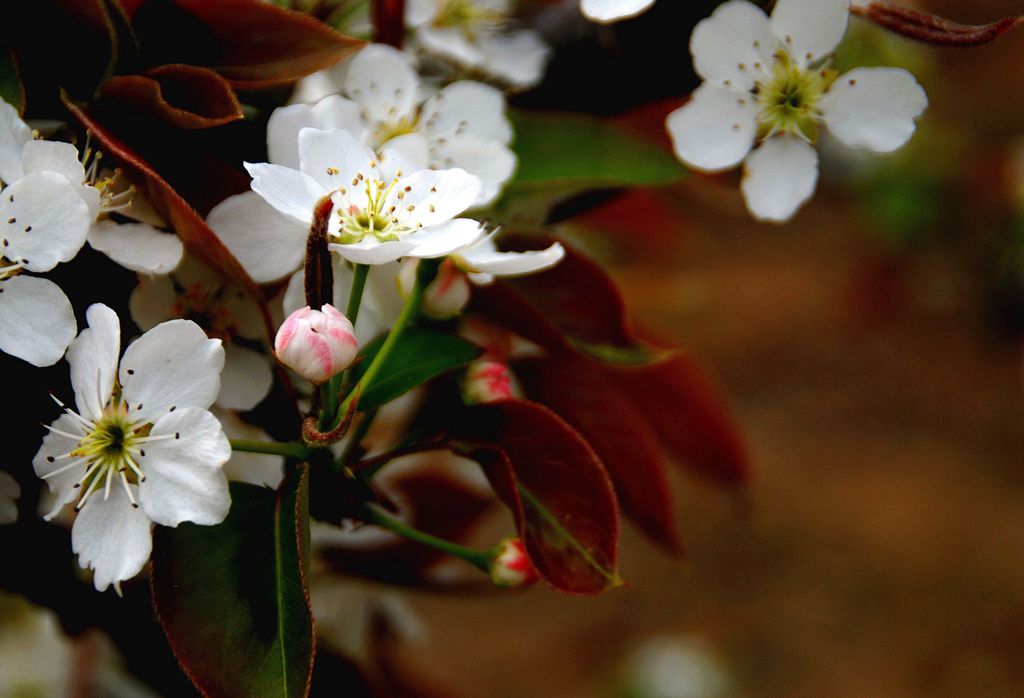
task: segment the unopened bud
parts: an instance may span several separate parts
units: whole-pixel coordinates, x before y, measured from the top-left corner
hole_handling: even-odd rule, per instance
[[[526,551],[524,543],[520,538],[504,538],[492,552],[490,575],[492,582],[498,587],[509,587],[530,586],[540,578]]]
[[[470,405],[491,402],[496,400],[515,397],[516,392],[513,385],[513,377],[510,370],[506,364],[499,362],[482,359],[472,362],[467,368],[462,383],[462,396],[465,403]]]
[[[446,259],[439,265],[436,277],[424,288],[421,310],[426,316],[441,320],[447,320],[458,316],[469,302],[471,294],[471,287],[467,275],[457,267],[451,259]],[[399,273],[399,284],[403,296],[408,296],[415,282],[418,259],[408,259],[403,264]]]
[[[275,354],[281,362],[313,383],[323,383],[349,367],[356,357],[358,346],[351,323],[346,316],[328,303],[318,311],[307,306],[292,313],[281,326],[275,338]]]

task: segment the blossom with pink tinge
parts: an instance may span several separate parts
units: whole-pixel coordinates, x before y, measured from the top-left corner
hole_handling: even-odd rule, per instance
[[[476,360],[467,368],[462,387],[463,400],[468,404],[480,404],[502,399],[515,397],[512,375],[507,365],[498,361],[482,360]]]
[[[505,538],[493,551],[490,569],[491,580],[498,587],[511,587],[530,586],[540,578],[526,551],[523,541],[518,538]]]
[[[424,288],[421,306],[421,312],[429,317],[440,320],[452,319],[460,315],[470,300],[471,292],[468,276],[457,267],[451,258],[447,258],[438,268],[437,276]],[[399,287],[403,295],[407,297],[415,283],[418,260],[408,259],[403,262],[398,278]]]
[[[275,339],[275,354],[281,362],[312,382],[317,384],[325,382],[350,366],[356,357],[358,345],[352,324],[347,317],[330,304],[326,304],[318,311],[306,306],[290,314],[279,329]]]

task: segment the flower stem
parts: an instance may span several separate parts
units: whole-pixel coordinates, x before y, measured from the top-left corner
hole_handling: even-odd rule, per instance
[[[366,520],[389,530],[407,539],[430,547],[463,560],[471,564],[485,572],[489,572],[492,557],[490,552],[477,550],[437,537],[415,528],[386,513],[383,509],[369,502],[364,508],[364,515]]]
[[[276,442],[249,440],[229,439],[232,451],[264,454],[269,455],[278,455],[299,460],[308,460],[313,453],[312,449],[301,443],[295,442]]]
[[[345,378],[350,371],[346,371],[333,377],[321,387],[323,410],[321,414],[321,429],[325,429],[338,422],[338,397]],[[363,264],[355,264],[350,292],[345,312],[346,316],[354,327],[357,321],[363,294],[370,266]]]
[[[401,49],[404,33],[404,17],[406,0],[372,0],[372,15],[374,27],[374,41],[378,43],[384,43]]]
[[[355,385],[336,412],[340,416],[347,414],[353,402],[363,390],[373,382],[396,345],[403,331],[412,321],[418,312],[422,299],[424,286],[436,272],[436,264],[429,264],[422,260],[418,267],[416,281],[395,323],[378,352],[357,385]],[[336,417],[335,425],[339,422]]]

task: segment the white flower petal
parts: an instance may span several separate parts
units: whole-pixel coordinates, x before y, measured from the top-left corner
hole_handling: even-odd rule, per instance
[[[417,28],[435,18],[438,14],[440,8],[438,0],[406,0],[404,17],[406,25],[411,28]]]
[[[367,236],[361,241],[350,244],[329,244],[330,249],[355,264],[377,265],[395,261],[411,252],[415,247],[409,236],[405,236],[402,240],[396,241],[381,242],[372,236]]]
[[[389,182],[401,172],[408,173],[414,172],[428,168],[430,163],[428,139],[422,133],[408,133],[390,139],[381,146],[378,162],[378,169],[382,181]]]
[[[239,336],[249,339],[259,340],[265,336],[266,329],[263,316],[258,305],[249,295],[237,288],[230,287],[223,292],[227,297],[224,301],[224,306],[231,314],[234,319],[236,332]]]
[[[68,143],[53,141],[34,140],[25,144],[22,156],[22,169],[24,174],[30,174],[36,172],[54,172],[63,176],[76,186],[85,186],[85,170],[79,159],[79,153],[76,147]]]
[[[0,179],[5,183],[10,183],[15,181],[23,175],[22,166],[22,156],[24,146],[33,140],[32,131],[20,117],[16,109],[5,101],[0,100]]]
[[[415,107],[419,80],[408,55],[387,45],[374,44],[365,47],[350,61],[345,82],[345,93],[362,106],[370,120],[383,122],[394,122],[411,115]]]
[[[300,130],[298,144],[300,164],[303,173],[316,180],[326,193],[344,187],[353,187],[352,180],[357,173],[368,175],[375,169],[376,155],[350,132],[338,129],[326,130],[306,128]]]
[[[470,135],[462,135],[434,141],[430,150],[431,166],[439,168],[460,168],[480,178],[481,182],[481,191],[471,206],[478,207],[492,203],[498,196],[505,185],[514,175],[518,162],[514,153],[510,148],[499,141]]]
[[[519,30],[481,38],[479,44],[484,56],[484,66],[487,71],[517,89],[529,89],[540,83],[552,54],[551,48],[544,42],[539,33],[533,30]]]
[[[415,248],[409,252],[406,256],[420,258],[433,258],[445,256],[463,248],[480,239],[485,231],[479,222],[471,219],[461,218],[452,220],[430,227],[409,235],[408,239],[415,243]]]
[[[329,96],[337,94],[342,90],[347,69],[346,65],[348,61],[342,60],[327,68],[316,72],[298,81],[288,103],[294,104],[299,103],[313,104]]]
[[[228,198],[213,208],[207,216],[207,223],[257,283],[268,283],[282,278],[300,266],[305,253],[305,247],[309,229],[308,223],[302,224],[280,213],[255,192],[246,192]]]
[[[421,122],[425,133],[435,137],[449,136],[457,131],[461,134],[470,134],[507,144],[511,142],[513,135],[512,125],[505,113],[507,104],[503,93],[491,86],[472,81],[458,81],[447,86],[424,103],[421,112]]]
[[[217,404],[225,408],[245,411],[253,408],[267,396],[273,383],[273,373],[271,365],[265,355],[235,344],[230,344],[225,347],[225,362],[221,377],[221,388],[216,400]]]
[[[399,207],[399,211],[405,214],[404,221],[411,227],[429,227],[448,220],[468,209],[478,200],[483,185],[478,177],[458,168],[441,170],[421,170],[399,180],[394,189],[391,202]],[[404,192],[403,198],[399,201],[396,194]],[[407,210],[411,205],[414,210]]]
[[[655,0],[580,0],[581,12],[590,20],[601,23],[609,23],[636,16],[645,11],[653,5]]]
[[[87,309],[86,317],[88,325],[69,346],[67,358],[70,367],[71,381],[76,397],[76,405],[83,416],[95,421],[101,417],[103,408],[113,393],[115,379],[117,372],[121,338],[119,318],[113,310],[102,304],[93,304]]]
[[[166,275],[157,275],[149,277],[141,277],[138,284],[132,292],[129,299],[129,311],[132,319],[137,326],[144,331],[148,330],[162,322],[174,317],[173,309],[177,299],[177,294],[170,276]]]
[[[49,475],[46,479],[49,490],[55,495],[51,510],[43,517],[49,521],[60,512],[65,505],[81,495],[80,490],[74,489],[74,484],[85,474],[86,468],[85,462],[55,475],[50,475],[70,464],[74,461],[64,456],[77,447],[80,440],[67,437],[63,433],[85,436],[82,424],[69,414],[64,413],[50,425],[57,431],[48,431],[44,437],[42,444],[32,461],[34,472],[41,477]]]
[[[23,275],[19,275],[0,282],[0,351],[19,358],[35,366],[49,366],[60,360],[75,334],[77,328],[73,308],[63,291],[54,283],[46,279]]]
[[[167,274],[178,266],[184,253],[184,248],[181,241],[176,235],[160,231],[145,223],[125,223],[121,224],[105,219],[93,225],[88,234],[87,238],[90,245],[127,269],[144,274]]]
[[[761,9],[746,0],[731,0],[719,6],[709,17],[700,21],[695,27],[690,39],[690,47],[696,73],[704,79],[721,87],[729,87],[739,90],[753,89],[756,78],[764,72],[756,64],[770,65],[776,41],[767,17]]]
[[[314,106],[303,104],[297,104],[275,109],[268,121],[267,130],[268,156],[271,163],[288,167],[299,170],[298,135],[303,128],[332,129],[343,129],[351,132],[361,139],[366,128],[360,113],[361,107],[356,103],[338,95],[331,95],[321,100]]]
[[[307,224],[311,223],[315,206],[328,192],[317,180],[298,170],[267,163],[247,163],[243,164],[253,179],[251,186],[253,191],[260,195],[273,208],[299,222]]]
[[[120,582],[131,578],[140,572],[149,558],[152,546],[150,520],[141,509],[134,508],[122,486],[112,487],[108,498],[104,499],[102,492],[94,492],[74,521],[71,534],[72,548],[77,555],[80,567],[94,569],[94,586],[99,591],[103,591],[112,584],[117,588]]]
[[[398,271],[398,263],[374,265],[369,271],[360,306],[360,311],[355,324],[355,332],[358,343],[363,346],[393,325],[404,303],[399,295],[395,279]],[[346,308],[351,290],[353,271],[348,261],[339,255],[333,259],[334,280],[333,305],[340,309]],[[301,269],[290,280],[283,298],[283,307],[285,316],[306,305],[304,290],[304,273]]]
[[[768,140],[747,157],[742,184],[742,190],[750,211],[758,219],[775,222],[784,222],[790,219],[804,202],[813,194],[818,176],[818,157],[813,147],[796,137],[780,136]]]
[[[219,339],[210,339],[196,323],[188,320],[177,319],[161,323],[141,336],[129,345],[122,358],[119,374],[125,400],[139,419],[152,422],[173,407],[177,409],[192,407],[207,408],[214,402],[220,389],[220,375],[224,362],[224,351]]]
[[[230,498],[227,482],[222,467],[231,456],[231,447],[217,418],[205,409],[184,408],[165,415],[156,421],[151,432],[152,436],[173,436],[174,438],[153,441],[147,444],[145,457],[140,458],[140,466],[147,478],[140,484],[140,506],[155,523],[172,527],[186,521],[204,525],[213,525],[223,521],[230,507]]]
[[[832,53],[845,34],[849,19],[849,0],[778,0],[771,17],[772,30],[779,42],[786,46],[790,53],[802,66],[818,60]]]
[[[467,38],[463,31],[454,27],[423,26],[417,31],[415,36],[418,46],[426,52],[435,55],[459,65],[469,68],[480,68],[486,59],[485,55],[478,44]]]
[[[27,175],[5,189],[0,196],[0,236],[5,241],[3,255],[9,259],[19,261],[29,270],[38,272],[50,270],[59,263],[72,260],[83,245],[93,217],[77,190],[64,176],[51,172],[40,172]]]
[[[20,496],[21,490],[17,481],[6,472],[0,471],[0,525],[14,523],[17,519],[18,512],[17,505],[17,500]]]
[[[740,163],[751,149],[757,134],[757,108],[750,97],[730,90],[720,88],[705,82],[693,94],[689,102],[669,115],[666,122],[667,129],[672,139],[676,155],[685,163],[697,169],[711,172],[729,169]]]
[[[908,141],[915,129],[914,120],[923,113],[928,103],[927,96],[912,74],[900,68],[857,68],[837,79],[820,103],[825,123],[832,134],[845,144],[852,147],[864,147],[879,153],[894,151]]]
[[[488,274],[494,276],[514,276],[535,273],[552,267],[564,258],[565,251],[561,244],[556,242],[544,250],[516,252],[507,252],[499,251],[492,237],[487,237],[476,244],[460,252],[454,257],[459,267],[468,272]]]

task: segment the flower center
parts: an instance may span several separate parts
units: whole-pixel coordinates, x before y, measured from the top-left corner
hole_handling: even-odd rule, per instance
[[[435,26],[442,27],[453,27],[462,31],[469,39],[474,40],[477,34],[493,32],[499,29],[506,20],[505,15],[499,11],[477,7],[474,0],[446,0],[434,21]]]
[[[0,256],[0,281],[3,281],[19,274],[24,264],[8,260],[6,257]],[[7,240],[3,241],[6,245]]]
[[[333,198],[335,207],[336,227],[332,225],[330,235],[337,244],[356,244],[370,234],[382,242],[398,240],[401,235],[412,232],[412,227],[403,223],[405,216],[416,208],[412,205],[403,206],[403,201],[412,188],[407,186],[396,191],[401,174],[400,170],[390,182],[385,182],[373,176],[367,177],[360,173],[352,179],[352,188],[340,187]],[[375,167],[377,163],[371,163],[371,167]]]
[[[218,338],[225,342],[231,342],[238,333],[238,322],[232,310],[227,306],[226,290],[222,285],[209,290],[200,283],[196,283],[185,289],[180,290],[172,307],[172,312],[175,317],[191,320],[200,326],[212,338]]]
[[[138,419],[121,399],[119,387],[115,386],[114,394],[105,407],[99,419],[92,422],[54,398],[73,419],[78,434],[62,431],[52,426],[46,427],[51,431],[77,441],[76,447],[61,456],[48,456],[48,462],[70,461],[42,477],[46,479],[76,469],[82,472],[81,477],[73,484],[73,489],[80,489],[83,493],[75,507],[75,511],[80,511],[92,494],[102,487],[104,500],[108,499],[115,480],[119,481],[134,508],[138,508],[131,486],[145,481],[146,477],[140,464],[145,455],[144,447],[148,442],[180,437],[178,434],[149,436],[152,424]]]
[[[415,113],[397,120],[387,122],[383,121],[378,123],[374,132],[374,146],[378,147],[395,137],[417,132],[419,125],[419,120],[420,116],[417,109]]]
[[[818,106],[821,98],[836,77],[835,71],[828,69],[811,70],[803,68],[792,60],[788,52],[780,48],[770,74],[756,84],[755,91],[761,110],[757,118],[760,123],[759,134],[763,139],[779,134],[792,134],[811,142],[817,139],[817,125],[821,118]]]

